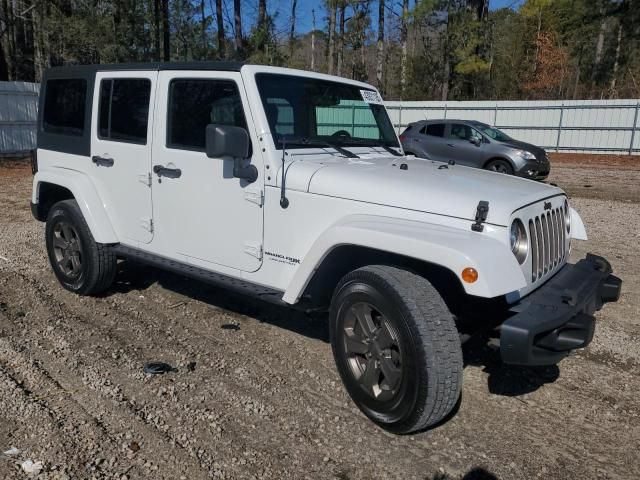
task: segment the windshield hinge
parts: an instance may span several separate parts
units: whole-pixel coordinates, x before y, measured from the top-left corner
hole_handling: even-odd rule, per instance
[[[246,200],[259,206],[262,206],[264,197],[263,192],[262,190],[246,190],[244,194],[245,201]]]
[[[471,227],[472,231],[481,232],[485,229],[483,224],[486,220],[488,215],[489,207],[489,201],[480,201],[477,206],[475,217],[475,223]]]
[[[254,257],[261,261],[262,258],[262,252],[263,254],[262,244],[258,242],[246,242],[244,245],[244,249],[245,253]]]

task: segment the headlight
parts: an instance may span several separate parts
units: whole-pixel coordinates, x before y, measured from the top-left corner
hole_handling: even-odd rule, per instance
[[[528,250],[528,242],[526,230],[522,222],[518,219],[515,219],[511,225],[510,230],[510,245],[514,255],[520,264],[523,264],[527,256]]]
[[[568,233],[570,233],[571,227],[571,217],[569,205],[567,200],[565,200],[564,204],[565,220],[565,224],[567,232]]]
[[[525,160],[534,160],[536,159],[535,155],[530,152],[522,150],[518,150],[514,153],[519,156]]]

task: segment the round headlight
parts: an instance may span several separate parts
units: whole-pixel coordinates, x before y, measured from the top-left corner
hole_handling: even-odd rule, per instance
[[[515,219],[511,225],[510,230],[510,245],[514,255],[520,264],[523,264],[526,259],[528,251],[528,242],[526,230],[522,222],[518,219]]]
[[[565,224],[567,232],[568,233],[570,233],[571,227],[571,217],[569,205],[567,200],[565,200],[564,204],[565,220]]]

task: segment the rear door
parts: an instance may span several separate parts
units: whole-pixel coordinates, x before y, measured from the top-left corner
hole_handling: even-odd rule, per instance
[[[157,72],[145,72],[124,71],[120,72],[97,72],[94,92],[91,149],[91,175],[119,239],[126,244],[149,243],[153,237],[151,186],[151,167],[152,123]]]
[[[446,144],[445,138],[446,123],[431,123],[423,126],[415,136],[418,147],[418,151],[424,153],[426,158],[439,161],[447,161],[450,159],[446,156],[449,153]]]

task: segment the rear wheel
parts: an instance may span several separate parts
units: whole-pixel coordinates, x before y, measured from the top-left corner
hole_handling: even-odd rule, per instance
[[[398,268],[386,266],[367,266],[347,274],[338,284],[332,300],[330,316],[331,343],[338,370],[350,396],[363,413],[383,428],[396,433],[408,433],[426,428],[439,422],[453,409],[460,395],[462,378],[462,353],[458,334],[451,314],[437,291],[425,278]]]
[[[485,169],[496,172],[500,173],[509,174],[513,174],[514,172],[513,168],[509,162],[505,160],[497,159],[491,161],[486,165]]]
[[[95,242],[76,200],[66,200],[54,204],[48,214],[45,231],[48,256],[54,273],[64,288],[82,295],[88,295],[98,293],[109,288],[114,281],[116,270],[116,258],[107,245],[100,244]]]

